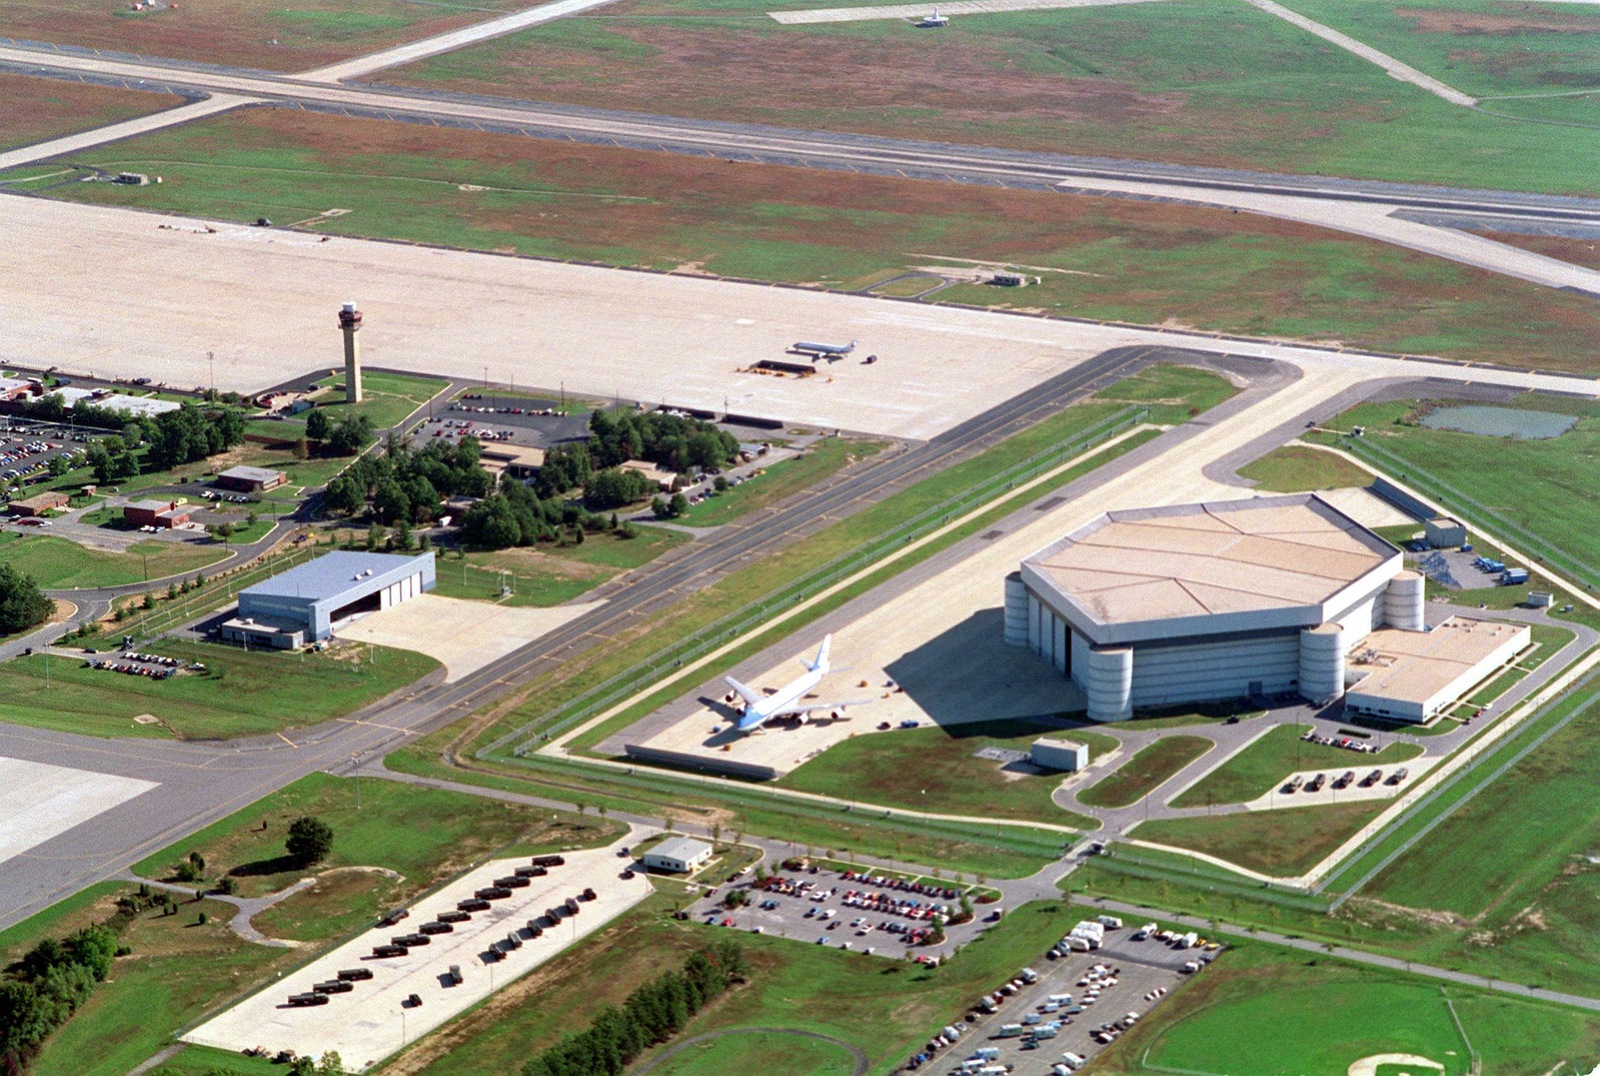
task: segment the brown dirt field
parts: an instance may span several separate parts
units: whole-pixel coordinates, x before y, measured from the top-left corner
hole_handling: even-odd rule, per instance
[[[170,94],[124,90],[75,82],[4,73],[0,73],[0,101],[5,102],[5,121],[0,127],[0,150],[20,147],[144,115],[183,104],[183,99]]]
[[[1482,232],[1486,238],[1574,264],[1600,270],[1600,239],[1576,239],[1522,235],[1494,232]]]
[[[9,37],[114,50],[156,57],[167,57],[286,71],[303,70],[481,21],[512,5],[506,0],[463,0],[459,6],[422,6],[399,0],[359,0],[359,4],[330,0],[182,0],[170,9],[136,13],[123,0],[0,0],[0,32]]]
[[[1542,10],[1500,14],[1479,12],[1397,8],[1395,14],[1413,20],[1416,29],[1421,32],[1457,35],[1508,35],[1534,32],[1588,34],[1600,32],[1600,16],[1566,15]]]

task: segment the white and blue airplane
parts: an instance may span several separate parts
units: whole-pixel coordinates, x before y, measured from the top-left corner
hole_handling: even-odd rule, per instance
[[[807,672],[770,695],[764,695],[732,677],[725,677],[726,681],[743,704],[740,714],[735,723],[735,731],[752,733],[774,718],[796,716],[803,723],[813,711],[834,710],[834,720],[843,720],[843,707],[872,700],[855,700],[850,702],[806,703],[804,698],[830,672],[829,655],[832,634],[825,636],[813,660],[800,659]]]
[[[846,344],[833,344],[803,341],[797,342],[792,346],[791,351],[797,353],[812,354],[816,358],[837,359],[849,354],[855,350],[859,341],[853,340]]]

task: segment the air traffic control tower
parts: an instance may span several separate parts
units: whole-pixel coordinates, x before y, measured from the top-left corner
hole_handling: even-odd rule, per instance
[[[358,333],[361,327],[362,315],[353,302],[345,302],[339,313],[339,325],[344,337],[346,399],[349,404],[360,403],[363,399]]]

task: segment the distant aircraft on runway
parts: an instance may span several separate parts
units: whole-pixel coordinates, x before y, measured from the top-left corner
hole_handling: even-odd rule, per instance
[[[853,340],[846,345],[829,344],[803,341],[795,343],[791,348],[791,352],[811,354],[817,358],[838,358],[853,352],[859,341]]]
[[[831,634],[825,637],[813,661],[801,659],[801,664],[808,670],[805,674],[770,695],[764,695],[732,677],[725,680],[744,704],[734,726],[739,733],[755,731],[774,718],[794,716],[803,724],[812,712],[826,710],[842,711],[844,707],[872,701],[867,699],[826,703],[808,703],[801,701],[829,672]],[[836,720],[845,719],[841,711],[834,714]]]
[[[922,20],[915,24],[915,28],[935,28],[947,26],[950,20],[947,16],[942,16],[938,13],[937,8],[934,8],[931,15],[925,16]]]

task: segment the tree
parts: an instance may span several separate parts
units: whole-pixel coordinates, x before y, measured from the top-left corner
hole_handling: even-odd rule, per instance
[[[689,506],[688,501],[683,493],[679,492],[673,494],[669,502],[670,514],[671,518],[677,518],[683,516],[688,510]]]
[[[638,472],[612,467],[592,475],[585,486],[585,500],[592,508],[605,509],[620,507],[641,500],[650,490],[651,482]]]
[[[329,451],[337,455],[347,456],[359,453],[372,439],[371,421],[364,415],[356,415],[344,419],[330,430],[326,443]]]
[[[334,478],[327,486],[323,495],[322,506],[329,511],[350,516],[360,512],[365,508],[365,492],[352,477],[342,475]]]
[[[325,441],[330,437],[332,425],[326,412],[319,409],[313,408],[307,415],[305,423],[306,438],[320,442]]]
[[[316,1071],[318,1076],[344,1076],[345,1070],[343,1066],[342,1059],[338,1052],[329,1050],[322,1055]]]
[[[378,483],[374,492],[373,509],[380,520],[386,523],[410,519],[412,514],[412,502],[400,484],[393,479],[386,479]]]
[[[303,816],[290,825],[285,847],[289,855],[303,865],[308,866],[323,861],[331,853],[334,836],[332,829],[324,821],[312,816]]]
[[[9,564],[0,564],[0,634],[8,635],[24,631],[43,623],[54,609],[54,603],[42,593],[33,578]]]

